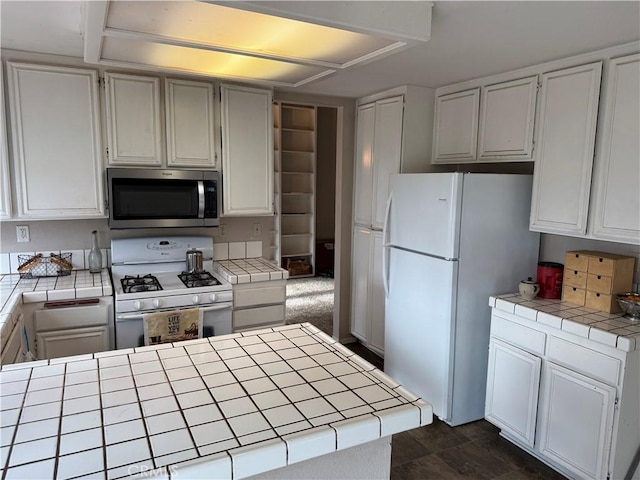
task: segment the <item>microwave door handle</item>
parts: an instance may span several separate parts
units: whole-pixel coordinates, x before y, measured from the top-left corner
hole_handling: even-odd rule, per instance
[[[198,195],[198,218],[204,218],[205,202],[205,195],[204,182],[200,180],[201,181],[197,181]]]

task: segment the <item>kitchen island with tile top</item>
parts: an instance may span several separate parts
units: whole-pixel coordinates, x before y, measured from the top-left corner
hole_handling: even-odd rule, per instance
[[[432,406],[310,324],[298,324],[189,341],[6,366],[0,372],[2,428],[1,445],[2,478],[119,478],[141,473],[162,478],[245,478],[258,475],[271,478],[388,478],[390,473],[390,435],[432,423]]]

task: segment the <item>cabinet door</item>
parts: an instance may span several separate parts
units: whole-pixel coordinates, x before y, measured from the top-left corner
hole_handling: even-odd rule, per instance
[[[167,146],[167,162],[168,166],[185,167],[215,167],[214,130],[214,99],[213,84],[206,82],[200,82],[172,79],[165,79],[165,88],[166,122]]]
[[[432,163],[447,163],[470,162],[476,161],[478,125],[479,93],[479,88],[447,95],[439,96],[436,100],[434,130],[434,147],[432,159]]]
[[[4,91],[2,74],[2,70],[0,67],[0,187],[2,190],[0,193],[0,219],[7,219],[11,217],[10,175],[8,161],[7,143],[5,117],[4,96]]]
[[[531,159],[536,96],[537,92],[537,75],[523,79],[482,87],[480,109],[478,158],[481,162],[490,159],[508,161]]]
[[[530,226],[531,230],[550,233],[577,235],[585,235],[593,159],[602,61],[586,65],[543,74],[539,115],[537,119],[537,133]]]
[[[367,229],[359,227],[354,227],[352,253],[352,297],[351,320],[351,332],[356,338],[368,343],[369,333],[368,299],[369,285],[370,248],[371,236],[371,231]]]
[[[357,115],[356,138],[355,179],[354,212],[354,223],[359,225],[370,226],[372,218],[373,188],[373,155],[375,124],[375,103],[358,107]]]
[[[609,64],[608,86],[605,101],[604,129],[600,151],[595,166],[593,204],[594,212],[593,236],[599,239],[636,244],[640,244],[640,191],[638,184],[640,173],[640,53],[611,60]]]
[[[368,296],[370,327],[368,342],[370,348],[381,354],[384,354],[384,333],[385,311],[385,294],[383,282],[383,243],[382,232],[376,231],[372,231],[371,236],[369,267],[369,277],[368,281],[369,285]]]
[[[610,445],[612,434],[616,390],[612,387],[549,362],[545,364],[542,389],[542,394],[538,428],[540,432],[537,448],[542,454],[573,472],[580,478],[601,479],[607,478]]]
[[[163,163],[160,100],[160,87],[159,78],[111,73],[106,73],[106,99],[108,142],[109,148],[109,165],[136,165],[159,166]]]
[[[102,326],[77,328],[62,330],[56,330],[40,332],[36,332],[36,353],[38,359],[47,359],[98,352],[109,350],[109,335],[108,326],[104,325]]]
[[[531,447],[534,446],[535,428],[538,400],[538,393],[542,359],[491,337],[489,352],[485,412],[485,418],[511,436]]]
[[[373,203],[372,224],[373,228],[383,228],[386,205],[389,194],[390,174],[399,173],[400,169],[402,138],[404,99],[401,95],[376,102],[373,156]]]
[[[223,85],[221,88],[222,128],[223,192],[223,211],[226,216],[273,215],[273,172],[272,91],[229,85]]]
[[[47,219],[60,219],[104,217],[104,206],[101,152],[101,136],[99,120],[98,81],[97,73],[93,70],[17,63],[8,62],[9,86],[13,140],[14,173],[16,188],[17,213],[20,218]]]

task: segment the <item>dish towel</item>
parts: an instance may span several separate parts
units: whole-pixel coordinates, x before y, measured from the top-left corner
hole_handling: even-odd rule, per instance
[[[201,309],[197,308],[158,312],[143,314],[144,336],[145,345],[153,345],[180,341],[201,338],[203,329],[203,313]]]

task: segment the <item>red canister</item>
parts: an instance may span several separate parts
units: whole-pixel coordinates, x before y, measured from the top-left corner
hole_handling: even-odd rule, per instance
[[[563,272],[564,266],[561,264],[553,262],[539,262],[537,268],[537,282],[540,287],[540,291],[537,297],[548,299],[561,299],[562,289]]]

